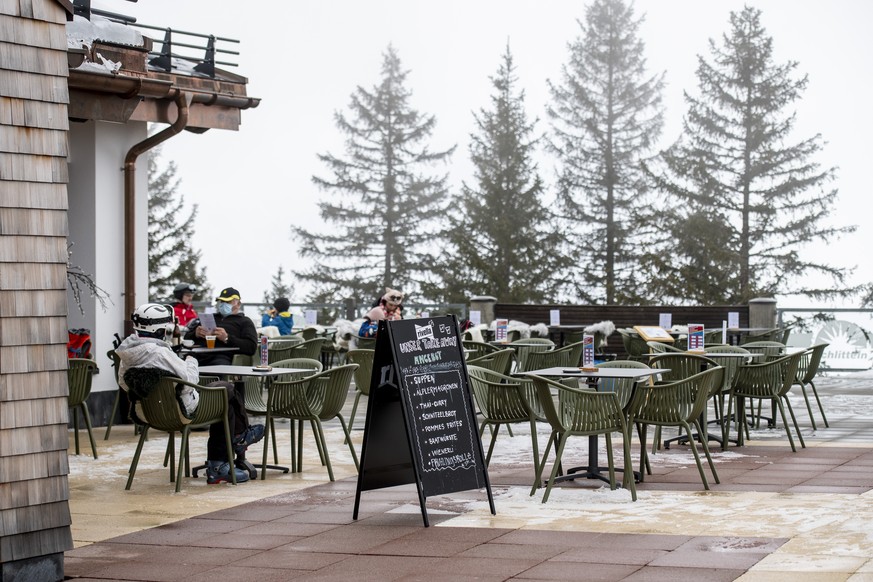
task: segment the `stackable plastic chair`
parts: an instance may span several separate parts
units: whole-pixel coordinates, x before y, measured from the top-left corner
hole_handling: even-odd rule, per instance
[[[468,366],[470,384],[478,410],[482,417],[479,429],[480,439],[483,435],[486,427],[490,425],[492,434],[485,461],[487,466],[490,462],[500,426],[518,423],[529,423],[531,431],[532,449],[535,469],[539,461],[536,424],[537,418],[534,408],[528,402],[529,391],[524,387],[531,383],[525,379],[509,377],[492,370],[475,366]]]
[[[142,450],[150,429],[169,433],[168,449],[169,455],[170,481],[175,483],[175,492],[180,492],[183,464],[187,476],[190,472],[188,449],[190,431],[194,428],[206,427],[216,422],[223,422],[227,450],[231,455],[233,450],[232,446],[231,431],[228,420],[228,402],[227,391],[223,386],[215,387],[206,387],[189,383],[178,378],[165,375],[150,392],[148,396],[138,401],[145,419],[139,419],[142,429],[129,471],[129,475],[125,490],[131,488]],[[199,392],[200,398],[192,420],[183,416],[176,397],[176,386],[179,384],[191,386]],[[174,457],[175,451],[174,440],[176,431],[181,433],[181,443],[178,470],[174,472]],[[235,470],[230,471],[232,483],[236,484]]]
[[[69,390],[68,405],[70,409],[73,421],[75,454],[80,455],[78,412],[81,412],[88,434],[94,458],[98,459],[90,415],[87,408],[87,400],[91,391],[93,375],[97,369],[97,365],[93,360],[87,359],[71,358],[68,363],[68,376]]]
[[[731,411],[733,402],[737,399],[750,398],[768,400],[775,404],[780,413],[792,451],[797,452],[785,412],[787,408],[802,448],[806,448],[788,396],[790,389],[796,380],[798,365],[805,352],[798,353],[786,356],[760,364],[748,364],[740,366],[737,372],[728,408],[728,416]],[[744,406],[738,403],[737,407],[740,423],[738,434],[738,440],[741,445],[746,430],[747,416]]]
[[[632,499],[636,502],[636,492],[630,452],[630,435],[616,392],[601,392],[567,386],[549,379],[532,375],[532,379],[551,430],[549,440],[541,461],[537,465],[537,471],[531,494],[535,493],[541,482],[542,476],[552,444],[555,448],[555,459],[542,501],[547,501],[561,465],[562,456],[569,437],[605,435],[610,487],[615,490],[616,483],[611,434],[618,431],[622,436],[624,463],[623,486],[631,491]]]
[[[812,390],[814,396],[825,427],[829,426],[821,401],[814,383],[814,379],[818,372],[823,353],[829,345],[828,343],[823,343],[812,346],[805,352],[799,362],[795,384],[800,386],[808,411],[810,420],[813,430],[817,428],[806,387],[809,386]]]
[[[267,424],[272,423],[275,418],[284,418],[298,422],[298,434],[296,444],[292,439],[292,472],[302,472],[302,432],[304,420],[310,422],[322,462],[327,468],[330,480],[334,482],[334,475],[322,426],[323,422],[336,418],[340,421],[356,470],[359,469],[357,455],[352,444],[347,425],[341,413],[349,390],[354,371],[358,368],[358,364],[347,364],[329,369],[308,377],[296,380],[274,382],[269,388],[266,414]],[[264,439],[264,447],[261,480],[265,479],[270,431],[266,431]]]
[[[700,458],[692,431],[692,425],[697,429],[698,434],[704,434],[705,427],[701,425],[701,417],[711,393],[722,386],[724,370],[720,365],[683,379],[665,384],[641,384],[637,386],[634,396],[629,406],[629,423],[641,425],[640,444],[640,481],[644,480],[645,474],[643,470],[647,461],[646,438],[648,424],[658,427],[673,426],[684,430],[697,465],[704,488],[708,490],[709,486]],[[708,464],[716,483],[720,482],[711,456],[706,438],[700,438]]]

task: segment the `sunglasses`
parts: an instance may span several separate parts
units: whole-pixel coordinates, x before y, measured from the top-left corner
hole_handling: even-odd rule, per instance
[[[398,302],[402,300],[402,295],[392,295],[387,298],[391,300],[391,301]]]

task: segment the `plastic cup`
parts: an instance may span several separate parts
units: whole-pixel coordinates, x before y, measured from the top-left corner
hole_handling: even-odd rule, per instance
[[[215,347],[216,336],[212,335],[208,335],[206,336],[205,336],[207,348],[211,349]]]

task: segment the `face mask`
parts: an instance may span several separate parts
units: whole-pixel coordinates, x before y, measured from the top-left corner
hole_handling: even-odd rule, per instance
[[[217,309],[220,314],[225,317],[231,315],[232,311],[232,305],[226,302],[222,302],[217,305]]]

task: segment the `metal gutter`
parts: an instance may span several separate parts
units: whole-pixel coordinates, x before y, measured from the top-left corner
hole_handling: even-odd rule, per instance
[[[123,168],[124,174],[124,291],[125,335],[132,333],[132,322],[129,318],[136,308],[135,275],[136,270],[135,251],[135,193],[136,161],[139,156],[181,132],[187,124],[188,120],[189,107],[192,97],[189,93],[181,91],[175,91],[175,100],[178,113],[176,121],[171,125],[159,132],[132,146],[126,154]]]

